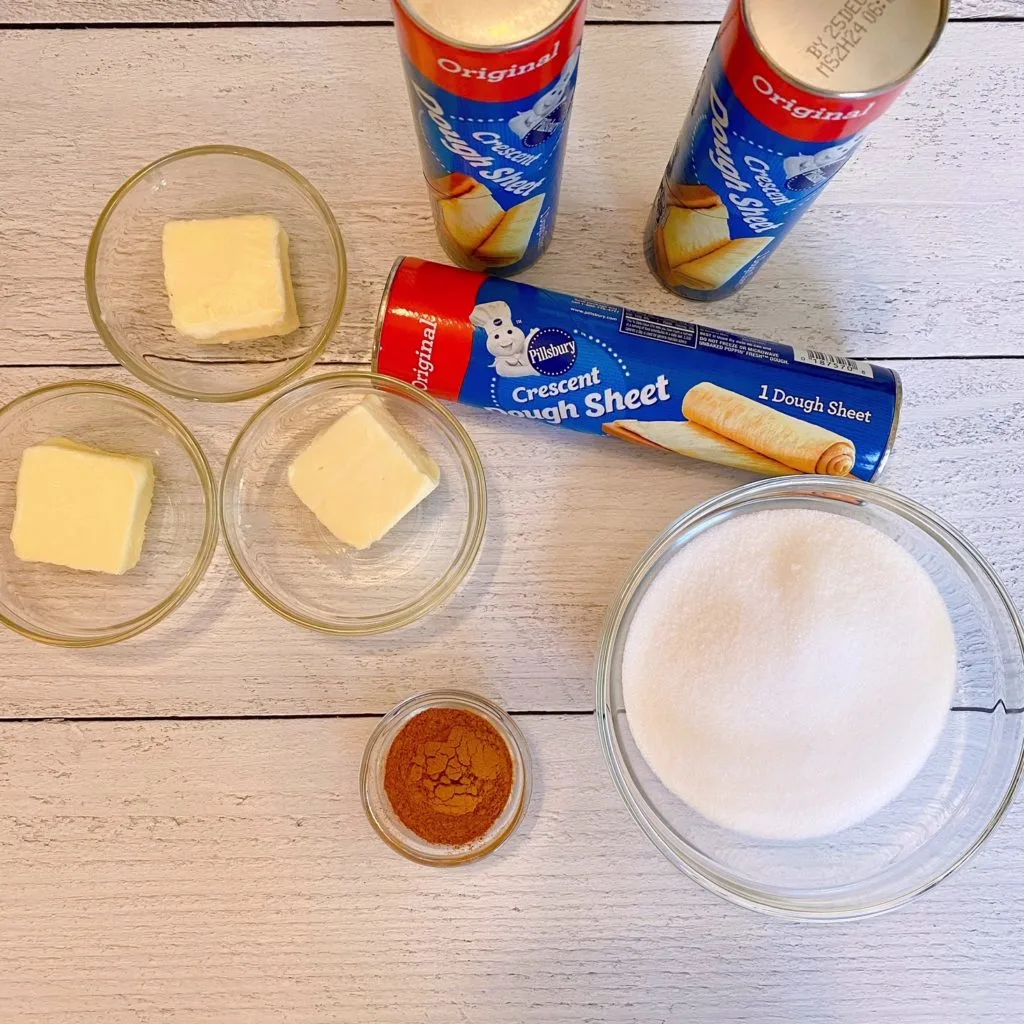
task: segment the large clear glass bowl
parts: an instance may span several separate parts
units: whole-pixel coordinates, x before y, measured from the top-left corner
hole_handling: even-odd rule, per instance
[[[836,920],[890,911],[927,891],[967,861],[986,840],[1012,802],[1024,765],[1024,633],[1010,598],[982,556],[956,530],[919,505],[890,491],[852,480],[792,477],[746,485],[705,503],[678,519],[642,556],[612,606],[601,643],[597,672],[597,716],[602,745],[618,790],[643,831],[671,862],[709,889],[741,905],[785,917]],[[959,661],[954,703],[940,741],[920,774],[899,797],[865,822],[828,837],[802,842],[764,841],[714,825],[671,793],[650,770],[634,741],[624,708],[621,673],[623,647],[636,609],[659,571],[681,548],[703,532],[736,517],[779,508],[810,508],[852,518],[882,531],[909,552],[930,575],[947,602],[956,633]]]

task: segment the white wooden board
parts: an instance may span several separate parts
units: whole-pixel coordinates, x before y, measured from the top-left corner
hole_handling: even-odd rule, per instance
[[[312,21],[317,22],[372,22],[390,20],[390,0],[135,0],[129,3],[112,0],[1,0],[0,5],[0,23],[59,24],[234,22]],[[588,17],[594,21],[643,21],[676,22],[713,21],[720,19],[725,8],[724,0],[590,0]],[[1020,0],[951,0],[952,18],[1023,17]]]
[[[641,253],[642,227],[714,32],[713,26],[594,26],[589,31],[567,163],[562,212],[552,250],[525,280],[797,344],[810,344],[868,357],[1018,354],[1024,239],[1011,211],[1024,204],[1024,182],[1013,145],[1017,113],[1024,105],[1024,24],[955,24],[940,52],[852,165],[840,175],[763,271],[737,297],[715,304],[686,303],[661,288],[647,270]],[[188,144],[231,142],[253,146],[292,162],[322,190],[343,227],[351,264],[348,306],[330,353],[333,358],[368,359],[373,318],[387,271],[401,253],[441,258],[427,207],[393,31],[383,28],[261,29],[0,33],[0,345],[0,364],[93,363],[107,359],[88,318],[82,282],[85,251],[95,219],[116,186],[144,163]],[[623,76],[639,59],[646,70],[622,90]]]
[[[628,567],[672,517],[749,477],[738,473],[461,409],[486,465],[493,513],[481,562],[444,610],[405,632],[362,642],[326,638],[284,623],[245,590],[221,549],[194,598],[153,632],[114,649],[61,652],[0,632],[0,1024],[589,1024],[1016,1024],[1023,1019],[1024,813],[1019,802],[975,862],[914,905],[883,919],[826,928],[782,924],[725,905],[673,870],[641,836],[616,796],[598,749],[593,709],[593,659],[605,611]],[[898,448],[884,482],[942,513],[978,545],[1024,607],[1024,352],[1021,348],[1024,246],[1014,215],[1024,199],[1016,142],[1024,99],[1024,0],[953,0],[955,18],[1017,18],[1019,23],[955,23],[936,57],[767,268],[738,298],[710,307],[683,303],[659,288],[642,265],[639,232],[724,6],[721,0],[592,0],[591,21],[676,23],[589,27],[558,234],[551,252],[526,280],[781,340],[896,361],[908,398]],[[292,162],[322,189],[344,229],[352,268],[345,321],[328,353],[333,364],[367,359],[373,313],[388,266],[399,253],[440,256],[426,209],[397,50],[383,0],[0,0],[0,25],[313,21],[335,26],[0,31],[0,404],[38,385],[82,375],[132,384],[95,338],[84,304],[82,270],[90,228],[109,194],[141,164],[184,145],[218,141],[254,145]],[[497,857],[454,874],[407,864],[374,837],[359,807],[357,767],[375,716],[417,689],[456,684],[490,695],[520,715],[534,754],[536,792],[525,826]],[[215,408],[172,401],[219,470],[230,442],[256,403]]]
[[[481,560],[464,588],[440,611],[405,631],[373,639],[349,640],[321,636],[285,622],[258,602],[236,576],[222,548],[196,594],[168,620],[140,638],[112,648],[83,652],[45,649],[5,631],[0,632],[0,717],[240,715],[382,712],[412,689],[455,684],[484,692],[515,711],[593,709],[593,664],[606,609],[632,563],[669,522],[699,502],[753,478],[745,474],[534,424],[518,423],[459,408],[486,464],[492,514]],[[898,362],[907,394],[899,444],[884,482],[944,514],[972,539],[1000,572],[1017,604],[1024,608],[1024,466],[1019,447],[1024,431],[1024,360]],[[192,426],[218,472],[231,441],[254,405],[220,407],[171,402],[170,406]],[[0,400],[71,374],[62,369],[4,370]],[[131,383],[124,370],[94,375]]]
[[[890,916],[849,925],[808,926],[775,922],[724,904],[678,873],[641,836],[611,787],[591,716],[522,718],[538,772],[533,802],[522,829],[498,854],[466,870],[442,871],[409,864],[378,841],[363,816],[357,790],[358,763],[373,720],[0,725],[0,1019],[6,1024],[405,1024],[427,1020],[500,1024],[734,1024],[866,1024],[1013,1024],[1024,999],[1019,953],[1024,814],[1019,806],[970,865],[917,903]]]

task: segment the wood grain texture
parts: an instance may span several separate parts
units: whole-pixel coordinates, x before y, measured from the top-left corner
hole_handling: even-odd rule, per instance
[[[135,0],[127,4],[118,0],[0,0],[0,23],[31,24],[63,23],[92,24],[114,23],[267,22],[282,21],[373,22],[390,20],[390,0]],[[686,22],[713,21],[720,19],[726,6],[724,0],[590,0],[588,17],[593,21],[631,21]],[[958,19],[1023,17],[1020,0],[952,0],[951,16]]]
[[[0,717],[234,715],[381,712],[415,689],[456,684],[483,692],[515,711],[593,709],[593,663],[607,607],[633,562],[670,521],[701,501],[754,478],[741,473],[554,428],[514,422],[460,406],[458,410],[481,452],[488,479],[491,515],[481,561],[463,588],[439,611],[403,632],[361,640],[328,638],[289,624],[259,603],[236,577],[222,547],[200,589],[174,615],[142,637],[115,647],[87,652],[48,650],[5,631],[0,632]],[[1015,602],[1024,608],[1024,455],[1024,359],[976,361],[915,361],[893,364],[903,375],[907,400],[898,444],[884,483],[933,508],[963,530],[1001,574]],[[221,407],[168,403],[195,431],[216,470],[254,404]],[[69,375],[66,370],[5,370],[0,400]],[[0,536],[8,530],[10,494],[0,499]],[[130,383],[127,373],[113,369],[98,376]]]
[[[918,902],[884,918],[851,925],[797,926],[765,919],[717,900],[676,871],[646,842],[621,805],[602,762],[593,719],[589,716],[521,719],[534,755],[537,787],[525,824],[500,853],[466,870],[439,871],[407,863],[377,840],[362,814],[357,789],[358,763],[373,720],[0,725],[0,963],[0,1018],[7,1024],[340,1024],[404,1024],[428,1020],[504,1024],[739,1024],[865,1024],[1011,1024],[1024,999],[1018,949],[1024,899],[1014,880],[1024,876],[1024,809],[1019,805],[973,862]]]
[[[957,23],[939,51],[855,161],[828,189],[767,267],[737,297],[712,305],[686,303],[662,289],[645,268],[641,252],[642,226],[714,33],[713,26],[593,26],[588,33],[570,145],[560,221],[551,251],[524,279],[559,289],[785,341],[870,357],[1017,354],[1024,236],[1008,211],[1024,203],[1024,184],[1013,145],[1018,111],[1024,106],[1024,24]],[[397,254],[442,257],[428,213],[393,31],[380,28],[0,32],[0,323],[0,363],[94,363],[106,359],[87,315],[82,283],[85,251],[93,224],[106,199],[132,171],[173,149],[204,142],[234,142],[261,148],[293,163],[322,190],[343,227],[351,263],[348,306],[330,352],[333,358],[367,359],[374,315],[385,275]],[[627,95],[623,75],[639,61],[645,73],[630,75]]]
[[[420,1020],[501,1024],[1017,1024],[1024,998],[1019,945],[1024,919],[1024,810],[1019,802],[976,860],[918,903],[882,920],[815,928],[781,924],[726,905],[678,874],[642,837],[616,796],[601,757],[592,715],[521,715],[534,756],[535,796],[523,828],[496,857],[453,874],[414,866],[387,850],[369,829],[358,801],[358,764],[374,719],[0,723],[0,1022],[12,1024],[399,1024]],[[797,343],[898,360],[908,395],[898,448],[884,482],[946,515],[990,558],[1018,605],[1024,605],[1024,358],[942,360],[935,356],[1019,355],[1024,245],[1012,214],[1024,195],[1012,145],[1024,96],[1024,25],[955,24],[938,57],[753,287],[710,309],[683,304],[655,286],[639,258],[640,226],[714,32],[712,25],[591,27],[575,120],[561,225],[553,250],[528,280]],[[266,149],[294,163],[321,187],[343,224],[352,264],[349,306],[330,358],[365,360],[373,309],[395,254],[439,255],[426,210],[392,30],[381,27],[0,33],[0,366],[0,403],[41,384],[82,374],[132,384],[94,338],[82,294],[83,255],[93,220],[112,190],[139,165],[184,144],[230,140]],[[284,623],[246,592],[221,549],[194,598],[154,632],[114,649],[58,652],[0,632],[0,718],[376,714],[423,687],[461,684],[528,712],[592,709],[592,662],[606,608],[630,564],[674,516],[746,478],[743,474],[461,409],[486,465],[493,513],[482,558],[466,585],[441,612],[403,633],[361,642],[329,639]],[[385,20],[384,0],[0,0],[0,22]],[[593,0],[592,19],[692,21],[717,18],[721,0]],[[195,431],[217,470],[254,403],[223,407],[168,403]],[[958,0],[957,17],[1021,16],[1021,0]]]

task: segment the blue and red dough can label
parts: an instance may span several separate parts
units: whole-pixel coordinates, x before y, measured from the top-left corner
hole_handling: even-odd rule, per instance
[[[604,434],[652,448],[767,475],[814,474],[876,479],[895,438],[901,399],[900,378],[887,368],[588,300],[413,258],[397,262],[382,301],[375,337],[374,368],[436,397],[589,433]]]
[[[793,84],[766,59],[753,40],[741,0],[732,0],[715,42],[690,111],[669,162],[646,228],[645,253],[652,271],[669,288],[687,299],[712,300],[731,295],[757,271],[834,175],[855,154],[869,125],[890,107],[906,83],[869,95],[852,96],[813,92]]]
[[[576,84],[586,0],[566,1],[566,14],[547,32],[523,43],[486,49],[459,46],[429,32],[410,16],[400,0],[392,2],[430,203],[440,240],[450,258],[463,267],[505,275],[517,273],[532,265],[546,250],[554,230],[569,121]]]

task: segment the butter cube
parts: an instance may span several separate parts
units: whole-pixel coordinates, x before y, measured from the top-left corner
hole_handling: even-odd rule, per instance
[[[391,415],[379,398],[372,395],[343,415],[313,441],[290,465],[287,477],[292,490],[330,532],[341,541],[361,551],[380,539],[437,487],[440,477],[439,467]]]
[[[224,343],[246,341],[289,334],[299,326],[290,273],[287,235],[274,216],[247,215],[227,218],[168,222],[163,229],[163,257],[165,281],[174,328],[184,335],[201,343]]]
[[[11,537],[16,556],[23,561],[48,563],[76,569],[122,575],[137,564],[142,548],[146,521],[151,508],[155,474],[150,459],[109,453],[57,437],[23,451],[16,487],[16,507]]]

